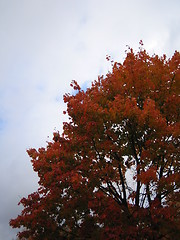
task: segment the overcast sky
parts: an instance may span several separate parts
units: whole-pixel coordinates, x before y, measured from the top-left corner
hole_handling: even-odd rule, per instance
[[[69,86],[72,79],[76,80],[84,89],[101,74],[105,74],[112,68],[106,60],[106,54],[111,55],[115,61],[122,61],[125,56],[126,44],[138,50],[138,43],[142,38],[145,48],[151,53],[161,54],[166,53],[170,58],[175,50],[180,50],[180,0],[174,0],[73,0],[0,0],[0,172],[0,240],[10,240],[15,239],[15,232],[8,225],[10,218],[16,217],[20,210],[17,204],[21,198],[37,189],[37,176],[33,171],[26,149],[33,147],[38,148],[46,145],[46,141],[51,140],[54,129],[62,130],[62,122],[66,120],[62,113],[66,106],[63,102],[63,94],[71,91]]]

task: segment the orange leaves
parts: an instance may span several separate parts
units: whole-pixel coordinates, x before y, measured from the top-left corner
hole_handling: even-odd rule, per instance
[[[25,227],[27,231],[22,230],[21,238],[30,236],[35,239],[65,239],[159,239],[163,236],[173,240],[173,232],[178,232],[176,211],[178,207],[179,171],[179,137],[180,133],[179,110],[180,55],[177,51],[172,58],[167,60],[165,54],[162,58],[155,55],[149,56],[145,49],[141,40],[139,52],[135,53],[130,47],[123,64],[114,62],[112,72],[100,77],[84,92],[76,81],[72,81],[71,86],[75,91],[71,94],[64,94],[64,101],[67,105],[67,113],[70,121],[64,123],[62,136],[59,132],[54,133],[53,141],[48,143],[47,147],[38,150],[30,149],[28,153],[32,160],[33,168],[38,174],[40,187],[37,192],[20,201],[24,208],[20,216],[10,222],[12,227]]]
[[[71,178],[72,185],[74,190],[75,190],[79,188],[81,184],[81,179],[82,179],[80,175],[77,173],[73,173],[72,177]]]
[[[163,109],[164,113],[166,116],[167,121],[171,123],[178,121],[179,116],[180,112],[179,108],[180,104],[180,96],[174,95],[170,95],[172,96],[167,97],[166,102],[164,104]]]
[[[36,150],[37,149],[30,149],[28,150],[27,151],[28,155],[33,159],[36,160],[38,156],[38,154]]]
[[[125,104],[125,108],[123,116],[124,114],[124,118],[133,118],[137,116],[139,112],[139,108],[137,106],[137,102],[135,98],[127,98]]]
[[[156,181],[157,179],[157,170],[155,166],[153,166],[148,169],[149,170],[142,171],[138,177],[138,179],[142,182],[140,183],[146,184],[152,181]]]
[[[71,85],[70,83],[71,88],[72,86],[74,90],[76,90],[80,91],[81,89],[77,82],[78,81],[72,80]]]

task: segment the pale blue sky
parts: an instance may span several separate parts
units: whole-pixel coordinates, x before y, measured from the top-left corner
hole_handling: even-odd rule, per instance
[[[139,40],[143,40],[145,48],[151,53],[161,54],[165,53],[171,56],[175,50],[180,50],[180,0],[175,0],[89,0],[0,0],[0,153],[1,157],[0,164],[0,189],[1,193],[0,204],[0,240],[12,239],[15,235],[8,225],[9,219],[16,216],[20,210],[17,204],[21,197],[37,189],[37,176],[33,173],[30,161],[25,150],[31,147],[46,146],[47,136],[51,137],[55,128],[61,130],[65,117],[62,113],[65,107],[62,101],[63,93],[71,91],[69,86],[72,79],[76,79],[83,88],[87,86],[101,74],[105,74],[112,68],[106,60],[106,54],[111,55],[115,61],[121,61],[125,56],[126,44],[138,50]]]

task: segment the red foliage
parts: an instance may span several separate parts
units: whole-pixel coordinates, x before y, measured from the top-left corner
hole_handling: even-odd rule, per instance
[[[179,239],[180,229],[179,209],[180,205],[179,186],[180,181],[179,168],[179,138],[180,134],[179,111],[180,102],[179,98],[180,92],[180,55],[177,51],[170,60],[166,56],[160,57],[156,55],[149,56],[143,48],[141,41],[139,53],[135,53],[130,48],[123,63],[114,63],[112,73],[108,73],[105,78],[100,76],[86,91],[82,90],[75,80],[71,83],[72,87],[77,91],[76,95],[65,94],[64,100],[67,104],[67,113],[71,120],[64,124],[63,134],[54,133],[53,141],[49,143],[46,148],[28,150],[34,170],[38,173],[40,187],[36,192],[21,200],[20,204],[24,206],[22,213],[17,218],[10,221],[10,225],[15,228],[24,227],[18,235],[20,239],[133,239]]]

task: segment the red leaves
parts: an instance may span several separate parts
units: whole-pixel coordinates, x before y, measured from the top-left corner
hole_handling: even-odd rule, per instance
[[[18,228],[22,226],[27,229],[18,234],[21,239],[30,237],[34,239],[145,239],[176,238],[179,232],[179,192],[179,137],[180,133],[179,110],[180,55],[177,51],[172,58],[167,60],[165,56],[161,57],[148,55],[141,41],[139,52],[135,53],[129,48],[124,64],[114,62],[112,73],[108,73],[105,78],[101,76],[84,93],[76,81],[72,81],[71,86],[78,93],[64,94],[64,101],[67,105],[67,111],[70,121],[65,123],[62,135],[54,132],[53,141],[48,143],[47,148],[33,149],[28,150],[34,170],[38,173],[40,186],[39,190],[20,201],[24,208],[20,216],[10,222],[12,227]]]
[[[76,90],[80,91],[81,89],[77,82],[74,80],[73,79],[70,85],[72,87],[73,87],[74,90]]]
[[[151,167],[147,170],[141,172],[141,173],[138,177],[138,179],[142,182],[140,183],[147,184],[152,181],[153,182],[154,180],[154,183],[157,179],[157,168],[154,166]]]
[[[80,187],[81,183],[81,177],[78,173],[74,173],[71,178],[72,186],[74,190],[76,190]]]

